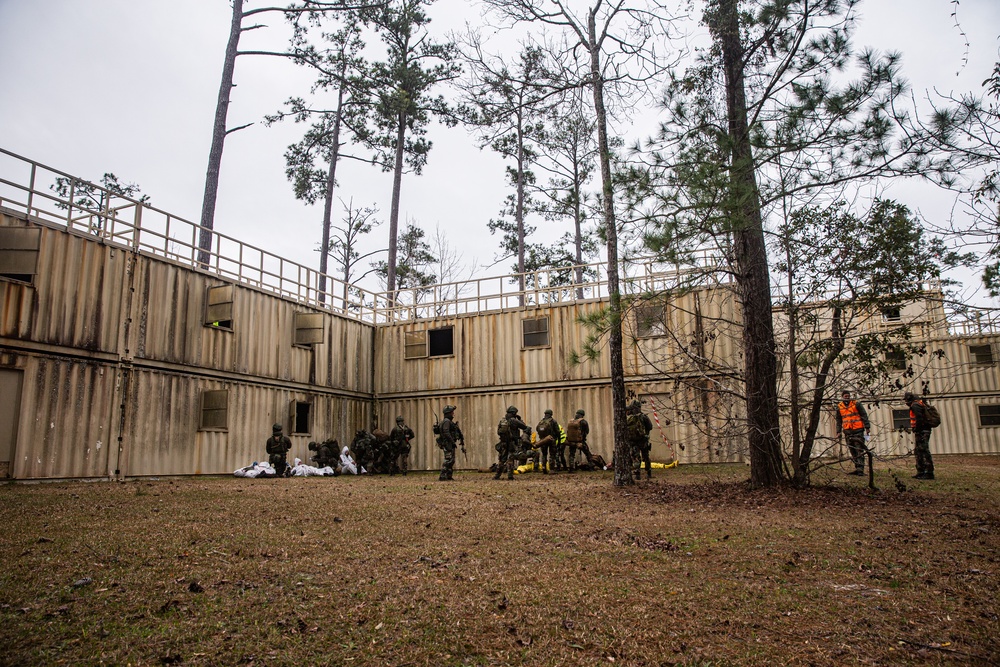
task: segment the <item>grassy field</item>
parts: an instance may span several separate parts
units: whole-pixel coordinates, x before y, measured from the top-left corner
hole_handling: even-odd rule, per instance
[[[482,473],[459,473],[455,483],[439,483],[432,474],[366,478],[142,480],[124,483],[62,483],[0,486],[0,663],[16,665],[91,664],[182,665],[698,665],[987,664],[1000,662],[1000,457],[938,458],[936,482],[915,482],[910,467],[879,471],[875,495],[860,480],[830,468],[806,491],[749,491],[745,466],[690,466],[659,472],[652,480],[624,490],[612,487],[610,473],[528,475],[497,481]]]

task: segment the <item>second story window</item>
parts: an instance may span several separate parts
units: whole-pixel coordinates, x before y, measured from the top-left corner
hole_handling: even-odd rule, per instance
[[[42,230],[38,228],[14,227],[0,227],[0,277],[31,283],[36,276],[41,234]]]
[[[205,316],[205,326],[231,331],[233,327],[233,299],[234,289],[233,285],[219,285],[208,288]]]

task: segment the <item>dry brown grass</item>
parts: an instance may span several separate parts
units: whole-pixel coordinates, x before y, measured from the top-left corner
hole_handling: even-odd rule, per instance
[[[513,482],[465,472],[451,485],[429,476],[272,480],[184,479],[119,483],[8,485],[0,488],[0,618],[3,664],[126,664],[549,665],[997,663],[1000,659],[998,608],[1000,456],[937,460],[939,481],[917,484],[902,467],[895,472],[910,490],[899,492],[889,472],[880,472],[881,494],[868,494],[862,480],[827,471],[810,491],[748,491],[744,466],[680,467],[625,491],[611,487],[610,473],[521,477]]]

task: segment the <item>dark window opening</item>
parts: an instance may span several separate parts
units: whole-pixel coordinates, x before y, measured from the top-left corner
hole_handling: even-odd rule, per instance
[[[905,351],[901,350],[892,350],[894,351],[887,352],[885,356],[886,362],[890,370],[899,371],[905,371],[907,368],[907,356]]]
[[[295,401],[293,408],[293,425],[292,434],[307,434],[311,433],[311,402]]]
[[[882,316],[884,321],[891,322],[896,322],[901,320],[901,311],[899,307],[891,307],[882,309]]]
[[[892,422],[893,420],[892,428],[894,431],[903,430],[910,430],[910,415],[908,407],[907,409],[892,409]]]
[[[547,347],[549,343],[548,317],[535,318],[522,320],[523,348],[540,347]]]
[[[980,425],[984,427],[993,426],[1000,426],[1000,405],[980,405],[978,408]]]
[[[969,348],[972,359],[975,364],[987,365],[991,365],[994,363],[994,359],[991,345],[970,345]]]
[[[453,334],[454,330],[452,326],[444,328],[428,330],[428,356],[432,357],[441,356],[450,356],[454,354]]]

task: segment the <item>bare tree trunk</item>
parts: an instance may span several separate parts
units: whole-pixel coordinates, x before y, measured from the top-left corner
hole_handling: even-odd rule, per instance
[[[790,242],[786,237],[785,244],[786,264],[788,268],[787,278],[788,296],[787,320],[788,332],[788,349],[790,392],[790,424],[792,443],[793,478],[798,482],[803,478],[800,459],[801,443],[799,417],[799,381],[797,351],[797,311],[794,299],[794,277],[791,257]]]
[[[343,81],[345,65],[341,71],[341,84],[338,89],[338,100],[332,135],[332,145],[327,179],[322,226],[322,236],[320,254],[318,295],[320,304],[325,303],[326,279],[328,268],[328,261],[330,237],[332,218],[332,209],[336,179],[335,178],[337,166],[339,159],[340,133],[344,96]],[[343,304],[346,310],[346,293]]]
[[[387,290],[390,303],[395,303],[397,243],[401,182],[403,167],[405,133],[406,127],[406,118],[404,113],[400,113],[398,121],[392,197],[389,225],[389,240],[387,264]]]
[[[233,10],[230,35],[228,40],[218,98],[204,192],[200,224],[198,262],[203,268],[207,268],[211,251],[215,212],[219,183],[221,163],[227,129],[227,117],[233,83],[234,70],[242,28],[243,8],[244,0],[233,0]]]
[[[807,483],[809,472],[809,463],[823,409],[823,404],[827,382],[832,366],[845,347],[845,342],[842,324],[842,311],[839,307],[835,307],[832,315],[831,332],[832,348],[827,351],[816,378],[816,383],[810,408],[809,419],[803,441],[795,484],[803,487]]]
[[[581,266],[583,262],[582,237],[582,212],[580,188],[580,176],[578,163],[575,159],[573,165],[574,175],[573,173],[574,183],[572,194],[573,198],[574,224],[575,263],[577,267],[575,270],[575,280],[578,285],[582,285],[583,281],[583,269]],[[583,287],[578,287],[577,292],[577,299],[584,299]]]
[[[756,181],[748,123],[743,71],[744,53],[739,29],[738,0],[720,0],[717,36],[721,47],[726,81],[728,123],[732,154],[730,170],[730,214],[733,226],[736,277],[744,319],[743,334],[751,474],[751,484],[755,487],[777,486],[783,479],[777,388],[777,362],[771,307],[769,275],[758,188]]]
[[[625,388],[623,364],[623,352],[622,309],[618,270],[617,231],[609,147],[606,110],[604,100],[603,77],[600,66],[600,46],[597,40],[595,12],[591,11],[588,17],[588,30],[594,105],[596,118],[602,182],[604,221],[607,243],[608,287],[610,303],[609,322],[609,352],[612,398],[615,470],[614,475],[614,486],[633,485],[632,468],[632,452],[626,439]]]
[[[522,115],[518,110],[517,115],[517,153],[516,157],[517,169],[515,220],[517,231],[517,242],[519,285],[519,302],[523,307],[525,300],[524,292],[525,288],[525,242],[524,219],[524,142],[522,126],[523,122]]]

